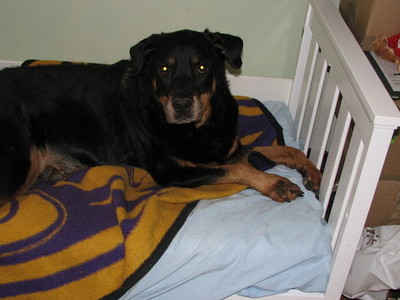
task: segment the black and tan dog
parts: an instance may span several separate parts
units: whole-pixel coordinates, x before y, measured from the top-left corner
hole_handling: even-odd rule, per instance
[[[61,178],[78,169],[98,165],[132,165],[146,169],[160,185],[193,187],[206,184],[235,183],[248,185],[277,201],[288,201],[302,195],[302,191],[287,179],[255,170],[248,161],[248,156],[256,151],[276,163],[287,165],[300,171],[308,185],[317,191],[321,174],[302,152],[288,147],[262,147],[254,149],[243,149],[238,140],[238,110],[236,102],[230,93],[225,75],[225,64],[226,60],[233,68],[241,68],[242,39],[231,35],[216,33],[184,30],[172,33],[153,35],[132,47],[130,51],[131,59],[111,65],[69,65],[26,67],[7,69],[0,72],[0,202],[5,203],[26,192],[39,176],[49,179]]]

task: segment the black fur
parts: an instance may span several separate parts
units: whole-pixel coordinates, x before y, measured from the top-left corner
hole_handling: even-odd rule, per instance
[[[200,166],[209,163],[223,164],[240,149],[232,150],[237,133],[237,105],[229,91],[225,75],[225,60],[235,69],[241,66],[242,39],[234,36],[206,31],[202,33],[185,30],[172,33],[153,35],[132,47],[130,51],[131,59],[111,65],[69,65],[24,67],[2,70],[0,76],[0,200],[14,197],[26,181],[29,171],[35,163],[30,157],[33,148],[44,153],[50,153],[78,168],[100,165],[132,165],[146,169],[160,185],[195,186],[213,182],[216,177],[225,175],[223,169]],[[210,93],[210,110],[201,113],[196,110],[200,104],[192,99]],[[61,163],[57,166],[68,175],[70,170]],[[161,102],[163,97],[171,102],[167,108]]]

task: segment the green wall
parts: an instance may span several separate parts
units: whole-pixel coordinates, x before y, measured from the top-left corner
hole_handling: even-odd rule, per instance
[[[131,46],[152,33],[166,32],[185,28],[203,31],[207,26],[211,31],[219,31],[239,35],[244,39],[245,45],[243,56],[244,65],[241,71],[243,74],[289,78],[293,77],[307,4],[306,0],[204,0],[198,1],[184,0],[31,0],[0,0],[0,60],[22,60],[30,58],[70,60],[109,63],[122,59],[128,58],[128,51]]]

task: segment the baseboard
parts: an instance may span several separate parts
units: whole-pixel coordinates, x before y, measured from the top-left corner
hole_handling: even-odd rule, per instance
[[[0,60],[0,69],[11,67],[15,67],[20,65],[22,63],[19,61],[12,61],[4,60]]]

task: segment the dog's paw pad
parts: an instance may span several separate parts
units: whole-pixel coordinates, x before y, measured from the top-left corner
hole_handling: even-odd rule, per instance
[[[280,202],[290,202],[294,200],[298,197],[302,197],[304,194],[303,192],[297,185],[286,179],[283,178],[278,180],[273,188],[272,194],[271,192],[269,196],[269,197],[274,200]]]

